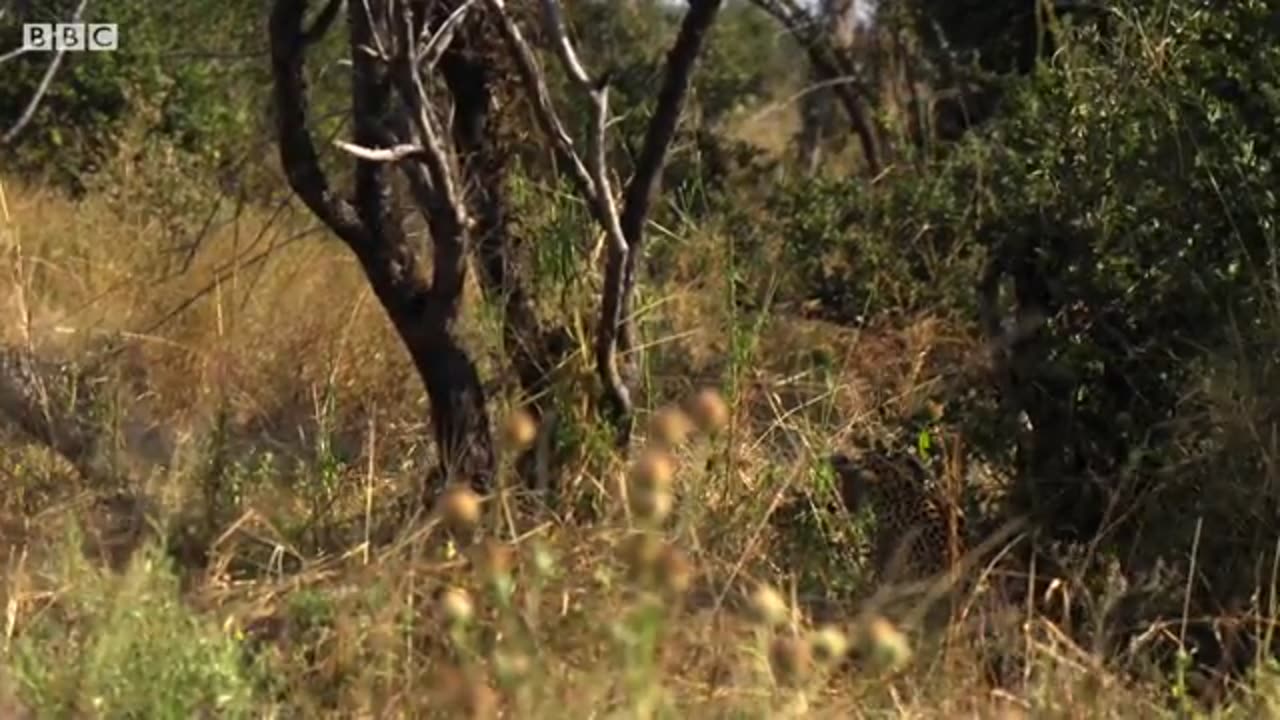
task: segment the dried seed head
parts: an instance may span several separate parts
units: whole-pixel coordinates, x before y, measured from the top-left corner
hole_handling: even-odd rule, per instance
[[[692,582],[693,576],[693,567],[683,552],[671,544],[663,544],[657,556],[655,570],[656,578],[663,590],[673,595],[683,595],[688,589]]]
[[[470,621],[474,615],[474,605],[469,594],[463,588],[449,588],[440,593],[439,604],[442,614],[450,624],[461,625]]]
[[[663,550],[663,542],[655,535],[648,532],[639,532],[633,534],[626,539],[621,549],[622,558],[627,568],[629,580],[640,584],[650,584],[654,578],[661,554]]]
[[[645,523],[653,525],[659,524],[669,516],[674,506],[674,498],[670,492],[656,490],[638,491],[629,493],[628,499],[632,513],[639,520]]]
[[[807,674],[811,663],[811,659],[809,645],[800,639],[784,635],[774,639],[769,648],[769,655],[770,665],[778,684],[793,685],[800,683]]]
[[[556,559],[551,549],[544,543],[540,541],[536,541],[533,545],[531,552],[532,568],[537,575],[544,578],[548,578],[555,574],[556,568]]]
[[[532,666],[529,656],[517,650],[499,648],[494,650],[492,658],[495,672],[502,683],[507,684],[517,682],[528,676]]]
[[[670,406],[658,410],[653,416],[650,423],[649,434],[657,443],[669,448],[677,447],[685,441],[692,429],[692,423],[686,414],[678,407]]]
[[[665,492],[670,490],[675,475],[675,460],[671,455],[664,451],[656,449],[648,449],[639,456],[631,467],[629,489],[633,491]]]
[[[498,698],[495,692],[484,682],[473,674],[452,666],[448,666],[438,671],[435,683],[435,696],[440,699],[441,704],[454,710],[459,716],[473,720],[487,720],[498,717]]]
[[[697,393],[689,402],[688,413],[695,425],[704,432],[709,433],[715,432],[727,425],[729,418],[729,409],[720,394],[712,388],[705,388]]]
[[[768,584],[762,583],[755,587],[748,599],[748,607],[752,617],[756,622],[769,627],[775,627],[784,623],[788,619],[789,609],[786,601],[778,591]]]
[[[535,442],[538,430],[536,421],[529,412],[523,409],[515,409],[507,418],[503,427],[503,440],[506,448],[514,452],[519,452],[527,449]]]
[[[829,666],[837,664],[842,660],[848,650],[849,644],[844,634],[836,628],[828,626],[819,629],[810,635],[809,641],[812,656],[819,664]]]
[[[451,529],[457,532],[473,530],[478,524],[481,516],[481,497],[466,484],[455,484],[446,489],[441,498],[440,502],[441,512],[444,520]]]
[[[480,576],[486,580],[493,581],[509,577],[515,564],[515,551],[510,545],[493,538],[488,538],[473,550],[470,558],[472,565]]]
[[[880,670],[895,671],[905,666],[912,658],[912,651],[907,637],[885,618],[876,616],[866,622],[860,640],[860,650],[870,657],[873,664]]]

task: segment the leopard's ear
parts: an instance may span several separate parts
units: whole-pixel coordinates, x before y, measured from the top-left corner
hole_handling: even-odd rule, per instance
[[[829,458],[829,462],[839,481],[844,484],[854,483],[859,484],[872,483],[876,481],[877,477],[867,466],[864,458],[857,459],[844,453],[833,453]]]
[[[854,469],[854,463],[851,457],[844,453],[838,452],[828,455],[828,462],[837,473],[848,471]]]
[[[867,473],[854,459],[844,453],[834,453],[828,457],[835,476],[837,492],[846,510],[852,513],[858,512],[861,506],[867,483]]]

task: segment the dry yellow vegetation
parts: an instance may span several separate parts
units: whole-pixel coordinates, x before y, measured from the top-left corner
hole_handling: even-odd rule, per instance
[[[818,548],[781,544],[768,517],[834,446],[867,431],[877,413],[912,414],[977,356],[974,342],[932,317],[863,334],[790,320],[760,327],[750,357],[730,363],[725,295],[692,274],[656,288],[655,322],[669,336],[652,362],[664,402],[654,402],[654,453],[638,453],[637,465],[586,444],[568,464],[559,501],[549,508],[508,495],[450,498],[441,516],[392,516],[386,509],[417,492],[429,464],[424,399],[411,368],[347,251],[287,205],[218,217],[196,252],[168,243],[163,226],[145,213],[122,214],[110,198],[92,194],[79,201],[6,179],[0,229],[4,343],[75,357],[92,351],[101,337],[123,338],[148,393],[119,402],[100,420],[106,427],[146,405],[149,422],[165,431],[167,456],[140,457],[125,436],[122,455],[145,509],[113,507],[98,487],[18,436],[0,444],[0,556],[3,560],[0,705],[45,716],[178,717],[824,717],[1127,718],[1177,716],[1167,699],[1196,678],[1133,675],[1078,646],[1050,620],[1025,612],[1008,635],[986,634],[975,621],[925,632],[864,613],[855,602],[820,611],[824,581],[843,569]],[[1274,678],[1251,677],[1222,716],[1259,717],[1280,711]],[[727,372],[737,383],[728,407],[699,390]],[[1000,688],[991,683],[990,661],[1008,655],[1022,662]],[[519,417],[508,424],[509,445],[529,445],[536,429]],[[129,545],[117,572],[99,562],[109,541]],[[468,329],[481,342],[496,335],[480,312]],[[819,351],[835,370],[820,377],[805,362]],[[570,368],[558,380],[567,394],[586,372]],[[489,377],[501,377],[501,358],[483,354]],[[586,417],[568,419],[588,433]]]

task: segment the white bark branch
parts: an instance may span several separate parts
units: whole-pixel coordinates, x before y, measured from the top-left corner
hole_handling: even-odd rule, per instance
[[[411,11],[408,4],[402,4],[401,9],[402,36],[405,46],[398,57],[394,71],[401,96],[405,102],[409,121],[425,152],[421,159],[426,167],[433,188],[439,193],[441,203],[453,215],[452,220],[465,229],[469,224],[465,204],[458,189],[455,167],[439,128],[438,120],[434,115],[416,61],[418,57],[411,19]]]
[[[422,159],[427,156],[428,150],[419,145],[405,143],[386,148],[370,148],[340,140],[335,140],[333,144],[345,152],[359,159],[375,162],[395,163],[408,159]]]
[[[558,0],[542,0],[542,5],[545,25],[554,41],[557,54],[570,76],[580,85],[588,86],[592,83],[589,75],[581,63],[569,39]]]
[[[41,101],[50,88],[53,79],[61,64],[66,51],[60,48],[55,55],[29,103],[13,126],[0,139],[0,144],[9,144],[13,142],[34,116]],[[82,15],[88,4],[88,0],[82,0],[71,17],[70,22],[79,22]]]
[[[564,155],[570,160],[586,199],[591,204],[607,240],[607,253],[600,323],[597,329],[595,350],[598,372],[619,417],[629,419],[632,409],[630,392],[618,366],[616,348],[622,321],[624,270],[631,249],[624,232],[607,165],[608,82],[594,82],[579,58],[569,38],[558,0],[542,0],[543,20],[556,54],[569,77],[590,100],[591,110],[586,164],[578,155],[551,102],[542,73],[538,70],[535,58],[514,22],[505,12],[503,0],[490,0],[490,4],[501,17],[506,37],[514,52],[529,94],[534,98],[541,125]]]
[[[416,58],[419,64],[429,70],[435,66],[451,42],[457,29],[476,0],[466,0],[451,13],[434,33],[428,39],[429,26],[425,23],[421,35],[418,39],[418,43],[422,48],[416,52]]]
[[[597,194],[598,190],[572,139],[555,110],[548,87],[536,57],[518,26],[506,12],[504,0],[489,0],[490,5],[499,15],[505,39],[511,49],[527,93],[534,101],[535,114],[538,122],[563,160],[568,163],[581,193],[587,201],[593,213],[598,212]]]

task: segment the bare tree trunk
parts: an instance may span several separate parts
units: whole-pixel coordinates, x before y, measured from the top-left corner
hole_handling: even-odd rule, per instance
[[[512,231],[506,190],[507,164],[514,142],[502,137],[501,118],[495,111],[496,93],[505,86],[493,59],[502,51],[499,30],[488,17],[469,23],[441,57],[440,69],[454,99],[453,136],[462,158],[462,170],[468,190],[468,198],[475,221],[479,276],[487,296],[503,308],[503,344],[524,396],[525,407],[539,424],[550,417],[547,403],[552,370],[563,361],[571,348],[571,339],[565,327],[544,328],[539,320],[534,300],[528,289],[522,239]],[[535,483],[532,448],[517,463],[517,470],[527,487]]]
[[[628,248],[622,264],[622,275],[619,287],[619,311],[611,315],[618,321],[616,350],[623,355],[625,382],[634,384],[639,362],[634,319],[634,301],[640,260],[644,251],[645,230],[651,206],[660,185],[667,152],[673,140],[691,81],[693,69],[721,5],[720,0],[692,0],[676,40],[668,54],[664,77],[654,112],[649,123],[633,177],[626,187],[620,223]],[[629,441],[631,429],[631,408],[623,405],[615,393],[610,393],[622,445]],[[605,318],[609,318],[611,272],[613,263],[609,262],[606,268]]]
[[[503,33],[527,93],[534,102],[538,123],[570,170],[572,179],[604,230],[608,243],[600,322],[594,348],[599,375],[604,389],[603,403],[617,431],[616,444],[624,449],[629,443],[633,421],[633,405],[630,386],[634,377],[636,343],[633,327],[633,297],[649,211],[658,188],[670,143],[673,139],[697,57],[721,5],[721,0],[692,0],[667,59],[663,81],[633,175],[624,192],[624,207],[619,213],[606,160],[606,129],[608,125],[608,77],[590,77],[569,39],[558,0],[542,0],[545,30],[563,67],[576,86],[589,98],[593,112],[586,159],[580,154],[554,108],[547,85],[536,58],[516,23],[505,12],[503,0],[489,0],[489,5],[501,14]],[[619,352],[625,367],[619,368]]]
[[[466,269],[467,224],[465,211],[457,202],[455,185],[432,125],[411,55],[417,51],[415,43],[401,42],[412,30],[400,25],[389,2],[348,2],[352,62],[354,139],[361,148],[377,148],[394,139],[388,118],[393,88],[421,126],[416,139],[429,146],[425,160],[404,162],[401,166],[414,189],[414,197],[430,228],[433,250],[432,276],[429,281],[401,225],[385,161],[357,158],[354,205],[333,191],[320,164],[308,125],[304,56],[308,39],[320,36],[339,2],[331,0],[312,30],[303,31],[307,0],[278,0],[271,15],[270,32],[278,142],[290,185],[308,207],[351,249],[412,359],[427,391],[441,467],[447,479],[464,479],[480,490],[489,488],[496,468],[485,395],[474,363],[456,333]],[[399,45],[393,58],[372,58],[370,49]],[[387,29],[398,27],[403,31],[398,39]]]
[[[828,85],[830,81],[826,74],[811,63],[809,76],[813,87],[803,96],[801,104],[801,127],[797,140],[799,163],[806,175],[814,175],[821,164],[823,146],[835,130],[834,116],[837,105],[837,95],[834,89]],[[822,0],[817,20],[820,26],[818,32],[822,33],[834,47],[846,52],[852,48],[856,31],[858,0]]]
[[[808,55],[814,73],[822,82],[829,83],[833,93],[846,113],[861,147],[868,173],[878,175],[884,168],[883,149],[881,145],[882,131],[872,111],[874,104],[874,94],[853,61],[852,53],[838,47],[821,31],[812,14],[796,0],[750,0],[757,6],[779,21]]]

